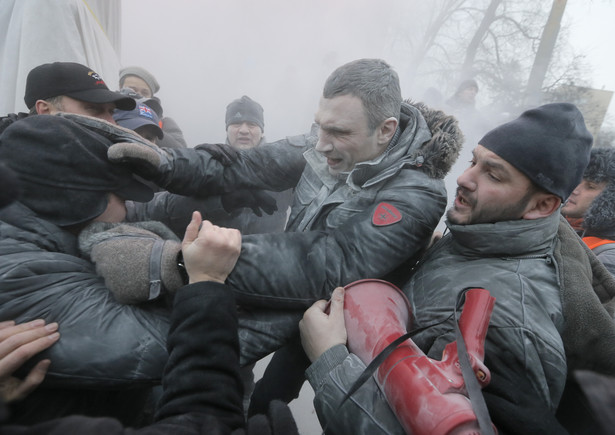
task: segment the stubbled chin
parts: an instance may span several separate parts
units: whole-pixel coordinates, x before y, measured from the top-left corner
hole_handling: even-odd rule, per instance
[[[447,212],[447,218],[450,223],[457,225],[464,225],[467,220],[467,215],[458,211],[453,207]]]

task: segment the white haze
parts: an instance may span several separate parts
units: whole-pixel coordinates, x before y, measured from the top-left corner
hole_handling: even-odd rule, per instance
[[[280,0],[240,1],[137,1],[125,0],[122,5],[122,49],[121,58],[123,65],[140,65],[151,71],[162,85],[158,95],[162,100],[166,115],[173,117],[181,126],[190,145],[206,142],[219,142],[225,139],[224,113],[226,105],[232,100],[245,94],[262,104],[265,110],[265,133],[269,141],[308,131],[325,79],[334,68],[348,61],[362,57],[385,57],[385,40],[389,24],[395,17],[396,0],[373,1],[369,0],[315,0],[300,2]]]
[[[166,115],[176,119],[190,146],[207,142],[223,142],[225,138],[224,114],[227,103],[245,94],[262,104],[265,111],[265,134],[269,141],[305,132],[311,124],[326,77],[340,64],[362,57],[381,57],[393,66],[399,74],[404,98],[420,99],[426,86],[439,86],[445,96],[452,94],[454,81],[445,88],[439,83],[411,83],[406,77],[412,61],[399,50],[395,36],[413,30],[407,23],[425,14],[429,3],[416,0],[228,0],[222,1],[198,0],[123,0],[122,6],[121,64],[142,66],[154,73],[162,87],[158,95],[162,100]],[[608,0],[568,0],[563,22],[570,30],[570,40],[576,52],[585,54],[590,65],[592,87],[615,90],[615,62],[610,54],[611,41],[615,40],[615,26],[610,24],[615,6]],[[456,186],[455,180],[465,167],[474,143],[467,143],[460,158],[446,180],[450,199]],[[489,104],[479,92],[477,108]]]
[[[222,142],[225,138],[224,114],[226,105],[232,100],[245,94],[260,102],[265,110],[265,131],[268,141],[305,132],[312,122],[325,79],[334,68],[348,61],[363,57],[379,57],[387,61],[399,72],[404,98],[420,98],[424,88],[407,80],[405,74],[412,60],[395,53],[391,48],[397,28],[406,21],[409,4],[429,7],[429,0],[122,0],[122,65],[142,65],[156,76],[162,87],[158,95],[164,104],[165,114],[178,122],[191,146],[205,142]],[[586,54],[592,69],[594,87],[615,90],[615,58],[612,54],[612,43],[615,39],[615,26],[610,22],[615,16],[613,2],[605,0],[569,0],[564,17],[564,25],[570,25],[571,41],[576,50]],[[293,411],[299,420],[301,434],[321,434],[310,402],[311,388],[305,384],[301,401],[293,401]],[[467,143],[461,157],[446,181],[450,197],[456,184],[455,179],[467,164],[469,152],[475,144]],[[486,105],[479,92],[477,106]]]

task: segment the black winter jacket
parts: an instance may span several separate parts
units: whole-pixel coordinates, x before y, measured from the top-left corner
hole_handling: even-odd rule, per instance
[[[19,323],[41,318],[48,322],[58,322],[61,338],[55,345],[33,358],[31,364],[48,357],[52,362],[44,384],[27,399],[34,401],[37,395],[46,395],[57,389],[89,389],[100,394],[102,390],[120,390],[148,387],[159,382],[167,358],[166,343],[169,310],[156,304],[135,306],[123,305],[117,302],[105,286],[103,279],[97,275],[93,264],[79,256],[76,236],[36,216],[30,209],[18,202],[0,210],[0,320],[14,320]],[[68,395],[63,395],[63,400],[50,401],[50,396],[45,396],[49,407],[57,406],[71,412],[64,402]]]
[[[242,403],[242,387],[238,363],[237,318],[233,294],[225,285],[209,282],[201,282],[184,287],[176,294],[168,340],[169,358],[165,368],[162,399],[156,417],[156,423],[140,429],[125,428],[119,421],[109,418],[93,418],[74,416],[54,420],[29,427],[21,426],[0,426],[0,433],[8,435],[60,434],[73,433],[110,435],[115,434],[173,434],[181,435],[204,434],[241,434],[248,433],[297,434],[297,428],[286,405],[277,404],[275,417],[268,419],[262,416],[249,422],[249,431],[244,430],[244,423]]]

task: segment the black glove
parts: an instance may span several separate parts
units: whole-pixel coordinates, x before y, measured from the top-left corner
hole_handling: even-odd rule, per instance
[[[201,144],[196,146],[195,145],[195,149],[204,150],[210,154],[211,154],[212,158],[218,161],[225,166],[229,166],[239,159],[240,154],[238,150],[229,145],[223,144]]]
[[[222,207],[229,213],[237,209],[247,207],[251,208],[256,215],[260,217],[262,216],[262,211],[269,215],[278,210],[277,207],[275,198],[261,190],[254,190],[247,189],[243,190],[239,190],[221,196]]]

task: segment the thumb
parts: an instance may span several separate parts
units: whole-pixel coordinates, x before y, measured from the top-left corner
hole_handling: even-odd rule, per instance
[[[192,243],[198,236],[199,230],[199,226],[200,228],[202,222],[202,218],[200,212],[194,211],[192,215],[192,218],[186,229],[184,237],[182,243],[182,249],[184,249]]]
[[[344,307],[344,291],[345,291],[343,287],[337,287],[333,292],[331,297],[330,304],[330,316],[343,316],[344,315],[343,311]]]

